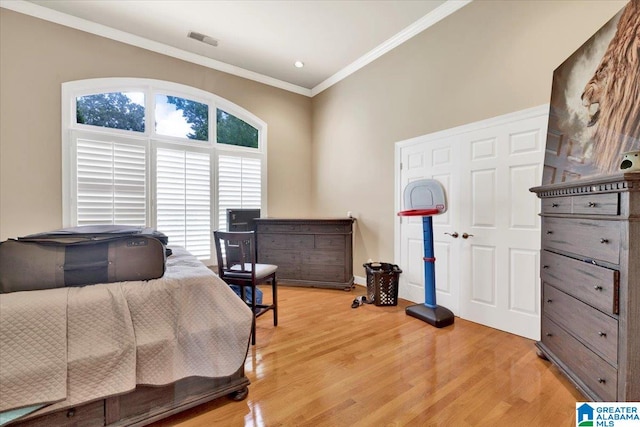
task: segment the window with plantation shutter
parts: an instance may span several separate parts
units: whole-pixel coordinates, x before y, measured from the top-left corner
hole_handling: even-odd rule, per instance
[[[208,258],[210,254],[212,234],[211,225],[211,199],[210,154],[183,150],[158,148],[156,163],[156,206],[157,228],[163,231],[173,244],[189,248],[191,253],[201,258]]]
[[[145,225],[147,216],[146,147],[129,143],[121,143],[78,137],[76,155],[77,163],[77,225],[116,224]]]
[[[108,78],[67,82],[62,85],[63,199],[63,226],[110,224],[123,224],[153,227],[166,234],[170,245],[183,246],[204,262],[211,263],[214,257],[212,231],[226,228],[226,208],[258,208],[266,215],[266,124],[248,111],[213,94],[183,85],[150,79]],[[210,111],[217,112],[211,119]]]
[[[219,155],[218,160],[218,216],[219,220],[218,224],[218,228],[222,230],[226,230],[227,226],[226,209],[234,209],[261,208],[262,181],[261,179],[262,169],[261,158],[256,158],[226,155]]]

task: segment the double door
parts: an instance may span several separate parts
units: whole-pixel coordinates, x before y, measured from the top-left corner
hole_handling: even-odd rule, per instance
[[[540,329],[539,233],[538,200],[528,189],[540,184],[546,136],[547,110],[541,107],[401,142],[396,145],[397,210],[402,210],[402,191],[410,181],[431,177],[442,183],[446,191],[448,208],[446,213],[433,217],[437,303],[453,311],[456,316],[533,339],[539,339]],[[424,280],[422,218],[397,218],[396,237],[396,258],[402,269],[399,296],[417,303],[424,303]]]

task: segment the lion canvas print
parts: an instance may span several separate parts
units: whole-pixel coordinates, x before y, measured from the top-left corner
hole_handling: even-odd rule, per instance
[[[625,7],[554,71],[543,177],[543,184],[566,182],[588,177],[616,173],[625,152],[640,150],[640,0],[631,0]]]

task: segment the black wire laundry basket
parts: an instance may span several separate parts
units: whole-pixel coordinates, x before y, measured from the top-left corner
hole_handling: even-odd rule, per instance
[[[397,265],[389,263],[380,262],[364,263],[363,265],[366,271],[367,279],[367,300],[372,301],[377,306],[396,306],[398,302],[398,294],[399,276],[402,271]]]

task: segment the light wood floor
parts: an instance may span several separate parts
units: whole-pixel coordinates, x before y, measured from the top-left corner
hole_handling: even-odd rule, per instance
[[[350,291],[279,286],[279,326],[273,328],[271,312],[258,319],[257,345],[249,350],[245,368],[251,383],[247,400],[236,402],[223,398],[157,423],[153,427],[170,426],[194,427],[217,426],[451,426],[575,426],[575,402],[586,400],[551,364],[537,357],[533,341],[456,318],[454,325],[438,329],[405,314],[406,301],[400,300],[398,306],[380,307],[368,304],[352,310],[351,303],[356,296],[364,293],[364,287]],[[265,287],[265,302],[269,298]]]

